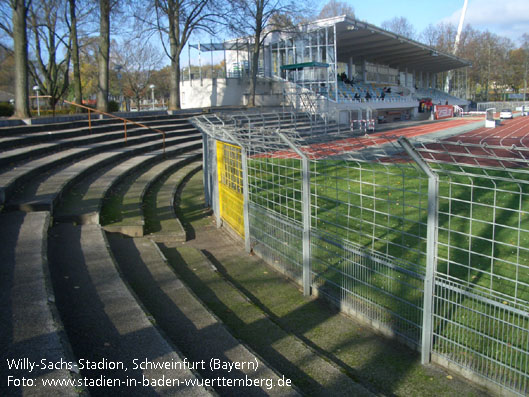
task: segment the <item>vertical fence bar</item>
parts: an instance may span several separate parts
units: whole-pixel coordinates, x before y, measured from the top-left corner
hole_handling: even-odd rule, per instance
[[[310,238],[311,217],[310,188],[309,161],[306,156],[302,156],[302,168],[303,180],[302,191],[303,223],[303,285],[304,295],[307,296],[311,295],[310,285],[311,285],[311,262],[310,245],[311,247]]]
[[[311,295],[311,254],[310,250],[311,244],[310,238],[311,220],[311,208],[310,185],[310,174],[309,159],[303,152],[282,133],[276,130],[277,135],[293,150],[301,157],[302,165],[302,209],[303,231],[303,241],[302,245],[303,255],[303,274],[302,278],[303,284],[303,293],[305,297]]]
[[[244,229],[245,249],[247,253],[251,253],[250,236],[249,211],[249,195],[248,170],[247,157],[246,150],[241,145],[241,157],[243,176],[243,215]]]
[[[220,197],[219,199],[220,192],[218,178],[218,149],[217,140],[213,140],[214,151],[213,149],[214,156],[212,158],[212,168],[214,176],[212,179],[212,188],[213,208],[215,216],[217,229],[221,227],[220,206]]]
[[[437,264],[438,234],[438,208],[439,190],[438,177],[416,151],[409,141],[405,137],[401,137],[398,141],[411,158],[416,162],[418,166],[428,177],[428,210],[427,225],[426,270],[424,283],[423,307],[421,360],[422,364],[426,364],[430,362],[431,356],[433,329],[433,300],[435,279],[435,272]]]
[[[204,132],[202,132],[203,154],[202,158],[203,160],[203,179],[205,199],[206,207],[211,205],[210,193],[209,172],[209,156],[208,135]]]

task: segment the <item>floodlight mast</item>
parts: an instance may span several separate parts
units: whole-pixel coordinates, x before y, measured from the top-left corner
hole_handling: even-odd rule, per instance
[[[453,55],[457,55],[458,48],[465,17],[468,4],[468,0],[465,0],[464,3],[459,23],[453,50]],[[447,75],[445,87],[445,92],[449,93],[449,83],[451,76],[451,72],[449,71]]]
[[[458,48],[461,34],[465,17],[468,4],[468,0],[465,0],[460,19],[456,36],[453,53],[455,55],[457,55]]]

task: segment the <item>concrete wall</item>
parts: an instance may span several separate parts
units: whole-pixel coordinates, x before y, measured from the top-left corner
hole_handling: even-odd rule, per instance
[[[250,91],[248,79],[222,79],[209,79],[186,81],[181,83],[181,98],[182,108],[193,108],[227,106],[236,106],[247,105]],[[280,83],[265,79],[258,79],[258,83],[256,91],[256,105],[261,106],[279,106],[282,101],[282,87]]]

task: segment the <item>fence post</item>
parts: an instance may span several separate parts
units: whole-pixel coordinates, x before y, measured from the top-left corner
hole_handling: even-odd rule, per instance
[[[428,177],[428,207],[427,230],[427,254],[426,270],[424,282],[422,336],[421,359],[422,364],[428,364],[431,359],[431,355],[433,331],[433,302],[435,279],[435,273],[437,264],[438,236],[438,207],[439,189],[438,176],[422,158],[408,140],[404,137],[400,137],[398,141],[411,158],[416,162],[418,166]]]
[[[248,171],[247,156],[246,151],[241,144],[241,157],[243,176],[243,215],[244,229],[245,249],[247,253],[251,253],[250,234],[249,209],[249,192],[248,175]]]
[[[203,179],[205,199],[206,206],[211,206],[210,191],[210,174],[209,161],[210,163],[209,154],[208,135],[202,131],[203,155],[202,157],[203,161],[202,169],[203,167]]]
[[[214,176],[212,179],[212,199],[213,209],[215,216],[217,229],[221,227],[220,206],[220,192],[218,178],[218,141],[215,139],[213,142],[214,147],[212,159],[212,168],[214,171]]]
[[[277,131],[276,131],[279,137],[293,150],[301,157],[302,165],[302,209],[303,231],[303,242],[302,246],[303,252],[303,274],[302,278],[304,296],[308,296],[311,295],[311,244],[310,236],[311,222],[311,207],[310,184],[310,170],[308,157],[293,143],[282,133]]]

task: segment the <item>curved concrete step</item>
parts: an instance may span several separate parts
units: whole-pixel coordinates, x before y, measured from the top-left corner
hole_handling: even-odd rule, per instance
[[[37,134],[43,132],[45,133],[63,130],[88,128],[89,124],[87,114],[84,119],[65,121],[59,121],[29,125],[23,124],[15,126],[0,127],[0,137],[7,137],[29,135]],[[175,114],[160,114],[156,115],[138,114],[137,116],[125,115],[126,119],[139,122],[150,123],[154,121],[173,120],[184,120],[201,113],[199,112],[184,112]],[[100,126],[117,125],[122,125],[122,121],[112,118],[106,118],[100,119],[99,117],[92,115],[91,122],[92,128],[96,128]]]
[[[121,219],[109,223],[105,223],[104,229],[109,232],[117,232],[132,237],[140,237],[144,235],[144,227],[145,223],[143,211],[144,196],[150,186],[165,175],[172,172],[176,169],[181,167],[194,160],[198,159],[201,155],[201,150],[182,154],[174,158],[168,159],[152,167],[136,177],[122,197],[121,214]]]
[[[88,387],[90,393],[96,395],[122,394],[143,396],[148,395],[184,395],[203,396],[211,394],[203,387],[186,387],[183,382],[192,382],[200,379],[184,362],[185,357],[178,353],[163,337],[137,302],[120,276],[110,255],[104,233],[98,225],[75,226],[67,224],[58,224],[51,229],[49,256],[51,274],[56,292],[57,305],[74,352],[77,358],[100,364],[98,368],[80,368],[81,376],[91,380],[110,379],[120,383],[120,387]],[[145,387],[143,383],[145,379],[159,381],[154,384],[150,381]],[[145,361],[148,366],[140,367]]]
[[[47,140],[41,139],[35,142],[36,137],[26,137],[18,141],[4,142],[0,142],[2,148],[0,160],[0,167],[13,166],[30,158],[35,159],[51,153],[58,152],[69,148],[103,142],[123,140],[125,136],[124,134],[123,125],[118,126],[108,126],[100,127],[101,131],[89,133],[89,131],[77,130],[73,130],[80,136],[61,136],[67,134],[61,131],[56,132],[52,135],[47,134],[41,138],[48,138]],[[172,124],[166,124],[155,127],[167,133],[178,131],[182,134],[194,132],[192,126],[186,124],[186,129],[182,124],[179,126]],[[156,136],[160,134],[141,127],[131,126],[127,127],[127,138],[141,136]],[[18,143],[20,146],[10,148],[6,145],[14,145]]]
[[[53,368],[56,363],[72,361],[60,320],[54,315],[55,309],[53,293],[49,289],[48,265],[46,256],[47,244],[47,234],[50,216],[48,212],[36,212],[28,214],[22,212],[0,213],[0,349],[2,361],[0,365],[0,395],[44,395],[73,396],[78,394],[78,390],[72,384],[68,385],[43,386],[43,381],[72,381],[76,378],[66,367]],[[31,379],[35,386],[17,386],[14,381],[21,382],[22,378]]]
[[[34,159],[28,154],[26,161],[20,164],[16,164],[11,167],[0,172],[0,204],[5,202],[17,185],[22,183],[45,171],[57,166],[97,153],[123,147],[129,146],[143,142],[146,142],[163,139],[160,133],[154,134],[141,134],[140,136],[132,137],[124,141],[123,137],[110,141],[99,142],[72,148],[67,148],[56,153],[52,153],[44,157]],[[166,132],[166,139],[175,135],[194,135],[197,130],[189,129],[182,131],[177,129]]]
[[[306,395],[361,396],[373,396],[371,392],[349,377],[344,370],[320,355],[296,336],[275,322],[257,305],[223,275],[202,252],[190,246],[172,247],[161,244],[161,250],[177,274],[210,309],[222,318],[228,317],[230,322],[230,332],[247,343],[255,351],[289,379],[298,379],[296,384]]]
[[[158,324],[175,345],[192,361],[207,361],[216,360],[232,370],[220,368],[207,369],[200,372],[203,377],[212,380],[219,378],[226,379],[225,384],[216,385],[215,389],[220,395],[241,396],[293,396],[299,393],[291,386],[278,387],[278,383],[283,379],[283,375],[277,373],[259,357],[233,337],[220,321],[212,314],[182,282],[170,268],[154,242],[144,238],[127,238],[117,235],[108,235],[110,245],[119,266],[135,293],[153,316]],[[248,387],[246,383],[238,384],[249,378],[254,385]],[[232,386],[226,385],[229,381],[234,382]],[[233,368],[238,364],[242,364],[241,368]]]
[[[125,135],[122,128],[118,131],[111,131],[105,130],[104,132],[95,134],[85,134],[75,137],[66,137],[58,139],[54,139],[50,142],[46,142],[28,143],[22,146],[3,150],[0,154],[0,167],[3,168],[16,166],[17,164],[25,162],[29,159],[35,159],[41,157],[70,148],[102,142],[107,142],[124,140]],[[127,138],[142,136],[153,136],[159,138],[160,134],[140,127],[134,128],[127,128]],[[178,131],[182,134],[190,133],[194,132],[193,127],[184,128],[171,125],[164,125],[159,128],[168,134]],[[0,145],[4,145],[1,141]]]
[[[177,191],[187,176],[195,172],[203,166],[198,162],[194,162],[178,170],[165,179],[157,191],[151,193],[155,196],[152,202],[152,208],[145,207],[145,212],[149,211],[151,216],[146,218],[146,225],[150,228],[149,232],[146,236],[155,242],[172,243],[185,242],[187,239],[186,231],[176,214],[175,209]]]
[[[167,147],[165,154],[161,151],[150,152],[136,156],[116,164],[111,165],[93,173],[80,181],[63,195],[55,208],[54,215],[54,220],[60,222],[74,222],[78,224],[100,224],[100,214],[104,198],[109,190],[125,178],[137,172],[141,169],[169,157],[182,155],[182,147]]]
[[[43,180],[32,183],[27,181],[29,175],[35,172],[34,169],[25,169],[26,173],[9,173],[11,177],[4,189],[10,193],[6,203],[7,208],[27,211],[46,210],[53,212],[53,207],[59,198],[62,191],[91,171],[130,156],[160,148],[162,144],[160,140],[143,142],[145,138],[141,137],[119,150],[106,150],[79,161],[51,174]],[[200,134],[190,134],[182,137],[178,136],[166,138],[165,146],[182,145],[187,149],[192,149],[201,145],[198,141]],[[15,184],[22,179],[27,180],[24,189],[17,194],[13,193]],[[106,149],[106,146],[98,146],[99,149]],[[40,164],[39,169],[44,168]],[[59,157],[58,161],[63,161]],[[0,175],[1,180],[4,175]],[[197,143],[186,144],[189,142]],[[144,143],[136,143],[139,141]]]

